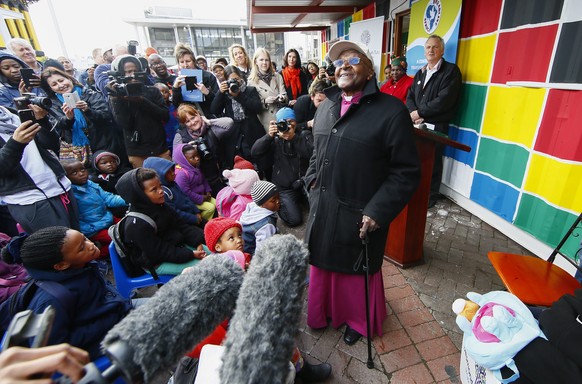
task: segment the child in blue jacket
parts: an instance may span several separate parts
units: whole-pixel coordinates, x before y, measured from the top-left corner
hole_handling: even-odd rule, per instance
[[[143,164],[145,168],[150,168],[156,171],[161,182],[165,197],[166,204],[175,210],[180,218],[189,224],[203,226],[206,221],[202,217],[199,210],[194,202],[186,195],[175,181],[175,163],[166,159],[157,157],[150,157],[145,160]]]
[[[105,191],[97,184],[87,179],[89,175],[83,164],[77,160],[71,161],[62,161],[61,163],[66,172],[67,178],[71,181],[72,185],[71,189],[74,193],[79,211],[79,215],[80,229],[82,233],[93,241],[98,242],[100,247],[102,256],[108,256],[108,246],[111,240],[107,232],[108,228],[115,222],[113,213],[107,208],[126,207],[127,203],[118,195]]]

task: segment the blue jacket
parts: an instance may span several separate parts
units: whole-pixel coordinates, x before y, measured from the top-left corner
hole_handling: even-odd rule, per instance
[[[113,215],[107,208],[127,206],[127,203],[119,196],[105,191],[97,184],[89,180],[85,185],[72,185],[71,188],[76,198],[79,211],[80,225],[80,230],[85,236],[90,237],[94,235],[101,230],[107,228],[113,224]]]
[[[178,216],[189,224],[198,224],[200,219],[196,216],[200,211],[195,204],[182,190],[177,183],[167,181],[165,175],[171,168],[175,166],[175,163],[163,158],[151,157],[145,160],[143,165],[144,167],[154,169],[157,173],[163,186],[165,197],[165,202],[177,212]]]
[[[109,281],[105,280],[99,272],[95,262],[89,262],[86,267],[79,269],[70,269],[63,271],[27,269],[31,277],[40,281],[51,281],[58,282],[72,294],[74,312],[69,314],[61,301],[42,289],[37,289],[28,307],[35,313],[42,313],[47,306],[52,305],[56,312],[53,327],[48,341],[49,345],[66,342],[88,351],[93,359],[101,354],[99,346],[101,341],[108,331],[125,316],[132,306],[130,300],[123,298]]]

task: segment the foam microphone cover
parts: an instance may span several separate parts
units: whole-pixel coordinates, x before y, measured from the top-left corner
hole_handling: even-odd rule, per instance
[[[255,254],[243,282],[236,305],[235,313],[230,322],[220,374],[221,382],[230,384],[245,383],[283,383],[288,373],[289,363],[295,344],[299,321],[302,310],[302,300],[308,260],[308,251],[304,244],[292,235],[275,235],[263,242]]]
[[[244,270],[231,259],[220,255],[209,255],[189,271],[174,278],[162,287],[142,306],[135,309],[108,333],[102,343],[102,347],[116,365],[128,376],[132,377],[132,382],[148,381],[160,372],[174,366],[180,358],[208,335],[222,322],[232,314],[242,282]],[[124,349],[128,349],[130,358],[115,356],[116,346],[123,345]]]

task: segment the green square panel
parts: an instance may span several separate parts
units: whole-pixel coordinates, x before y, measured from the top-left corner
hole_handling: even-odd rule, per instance
[[[503,143],[492,139],[482,137],[480,141],[477,157],[476,169],[489,174],[497,178],[510,183],[517,188],[521,188],[529,155],[527,150],[514,144]]]
[[[465,83],[462,86],[459,98],[459,103],[456,116],[452,123],[460,127],[472,129],[478,132],[480,132],[487,90],[486,86]]]
[[[548,204],[538,197],[523,192],[514,224],[518,227],[531,234],[539,240],[547,244],[552,247],[556,247],[562,238],[571,227],[577,216]],[[576,253],[580,248],[580,244],[582,236],[582,229],[577,227],[569,237],[561,249],[561,253],[573,259]]]

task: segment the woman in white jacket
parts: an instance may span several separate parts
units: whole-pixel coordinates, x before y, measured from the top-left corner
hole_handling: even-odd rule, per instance
[[[249,85],[253,86],[257,89],[263,105],[263,111],[257,115],[266,132],[264,133],[268,133],[269,126],[269,122],[275,119],[276,112],[282,107],[287,105],[288,99],[283,79],[281,75],[275,72],[272,66],[269,52],[264,48],[258,48],[253,56],[252,65],[252,69],[247,82]]]

